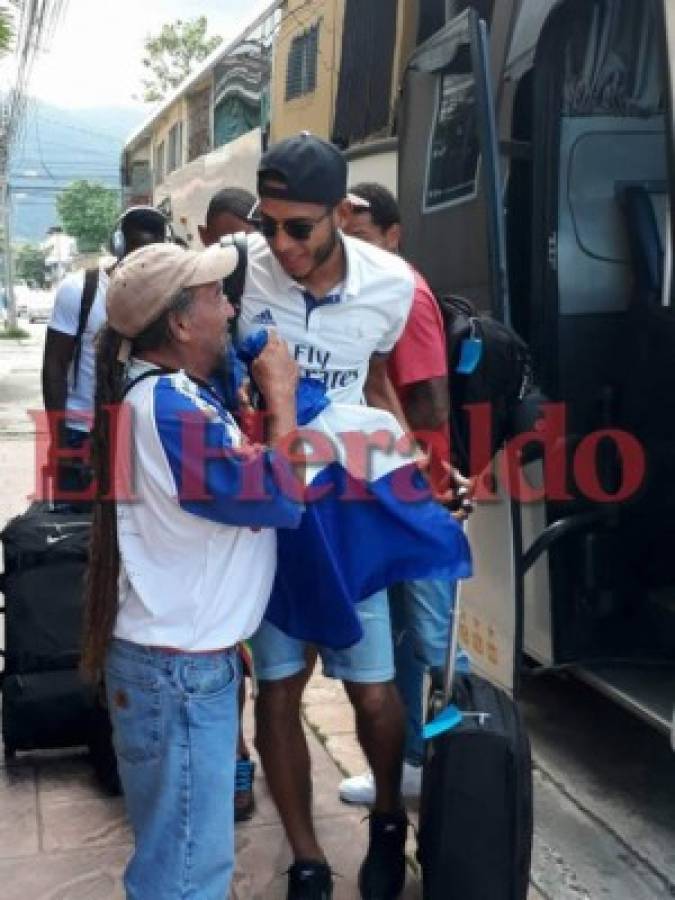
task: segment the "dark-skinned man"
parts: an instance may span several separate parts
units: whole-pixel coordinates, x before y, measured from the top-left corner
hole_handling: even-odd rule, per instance
[[[88,486],[90,474],[89,467],[58,464],[58,447],[82,451],[89,441],[94,395],[95,337],[106,321],[105,303],[110,270],[100,269],[95,275],[93,301],[87,315],[84,329],[78,339],[78,329],[83,299],[85,276],[80,272],[67,276],[57,290],[51,319],[47,329],[42,372],[43,405],[49,415],[51,468],[56,480],[56,492],[83,492]],[[111,239],[111,251],[120,259],[142,246],[166,241],[168,234],[167,220],[161,212],[153,207],[140,206],[130,208],[119,217]]]
[[[208,247],[219,241],[222,237],[235,234],[239,232],[249,233],[254,229],[249,217],[256,202],[255,197],[248,191],[242,188],[234,187],[225,187],[212,196],[209,202],[205,217],[205,225],[198,226],[199,235],[204,246]]]
[[[392,625],[395,649],[396,683],[404,703],[407,715],[402,790],[403,797],[417,798],[420,793],[423,756],[422,728],[423,720],[423,679],[425,669],[440,670],[443,665],[447,644],[452,602],[453,586],[445,580],[406,581],[390,590]],[[389,375],[401,401],[407,421],[431,454],[431,478],[441,492],[445,486],[446,472],[442,462],[449,459],[448,432],[448,386],[446,348],[443,321],[433,294],[422,276],[415,271],[415,292],[412,309],[404,331],[389,359]],[[397,201],[387,188],[377,183],[361,183],[349,189],[350,208],[343,222],[343,232],[398,255],[401,239],[401,220]],[[340,786],[340,796],[344,801],[370,805],[374,800],[374,780],[371,771],[344,780]]]
[[[406,428],[402,411],[387,374],[387,357],[402,333],[413,300],[414,280],[409,266],[394,255],[343,235],[338,226],[346,210],[346,161],[333,145],[305,133],[273,145],[262,157],[258,173],[259,204],[255,212],[262,235],[249,237],[249,263],[238,332],[244,337],[263,327],[273,327],[286,342],[303,375],[321,380],[333,402],[368,404],[390,410]],[[359,874],[360,893],[365,900],[398,897],[404,885],[407,820],[399,797],[405,724],[403,709],[395,684],[390,618],[386,591],[381,591],[356,605],[365,636],[350,649],[338,651],[318,647],[325,675],[342,680],[355,712],[357,735],[374,774],[375,798],[371,817],[369,847]],[[289,872],[288,900],[328,900],[332,895],[332,875],[312,822],[310,759],[300,717],[301,699],[307,679],[307,646],[265,621],[251,642],[260,689],[256,705],[256,741],[269,786],[295,857]]]

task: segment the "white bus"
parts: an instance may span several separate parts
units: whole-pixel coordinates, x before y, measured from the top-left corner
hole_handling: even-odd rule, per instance
[[[480,504],[469,524],[476,574],[462,589],[462,637],[479,670],[509,688],[519,672],[520,647],[533,665],[568,668],[669,735],[675,749],[675,317],[672,270],[675,175],[673,86],[675,82],[675,0],[487,0],[450,4],[458,15],[414,52],[405,77],[399,121],[399,189],[408,253],[438,293],[467,295],[492,315],[510,323],[530,344],[542,397],[532,399],[530,422],[542,420],[546,402],[558,403],[566,418],[564,432],[550,437],[547,449],[533,436],[508,474],[495,461],[496,497]]]

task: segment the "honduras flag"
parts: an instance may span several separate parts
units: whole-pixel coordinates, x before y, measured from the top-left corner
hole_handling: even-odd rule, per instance
[[[332,648],[347,648],[361,639],[363,632],[353,604],[398,581],[430,578],[454,580],[471,576],[470,552],[464,532],[448,511],[432,499],[429,486],[407,448],[402,429],[391,413],[370,407],[330,403],[320,382],[303,378],[298,389],[298,420],[308,456],[305,472],[306,507],[298,530],[278,530],[278,560],[276,578],[265,618],[292,637]]]

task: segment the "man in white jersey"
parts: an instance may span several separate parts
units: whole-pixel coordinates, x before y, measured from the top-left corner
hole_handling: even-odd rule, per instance
[[[105,301],[110,271],[101,269],[70,274],[59,285],[55,297],[52,316],[47,329],[42,372],[43,399],[45,410],[50,414],[50,455],[55,468],[59,447],[74,450],[81,450],[88,444],[94,396],[94,377],[95,337],[105,322]],[[122,214],[115,227],[113,248],[120,258],[147,244],[164,241],[167,236],[167,220],[160,211],[150,207],[133,207]],[[59,465],[58,490],[62,492],[81,492],[88,487],[90,470],[85,466],[63,465]],[[93,295],[80,333],[80,320],[83,304],[87,302],[86,282]]]
[[[123,260],[111,277],[107,300],[108,321],[98,347],[96,415],[93,433],[98,499],[95,510],[83,642],[83,667],[95,679],[104,668],[115,749],[135,846],[125,873],[126,900],[194,897],[203,900],[228,898],[234,859],[234,776],[238,721],[239,661],[235,645],[256,630],[268,601],[276,567],[276,528],[298,527],[302,510],[287,461],[269,448],[294,432],[297,368],[282,341],[272,333],[252,370],[267,403],[268,447],[248,445],[210,379],[228,344],[228,322],[235,314],[222,289],[223,279],[235,271],[238,249],[215,246],[199,254],[168,243],[143,247]],[[123,401],[131,414],[130,429],[110,417]]]
[[[273,145],[262,157],[258,173],[259,204],[254,214],[261,234],[249,237],[249,261],[238,329],[242,338],[264,327],[276,327],[304,375],[321,380],[332,401],[376,406],[390,410],[403,422],[403,414],[387,375],[387,356],[403,331],[413,298],[414,280],[408,264],[380,249],[341,234],[338,228],[346,191],[347,166],[340,152],[331,144],[305,133]],[[358,737],[374,773],[376,796],[370,823],[370,845],[359,875],[360,895],[367,900],[397,897],[406,878],[404,853],[407,823],[399,797],[405,720],[394,682],[393,652],[387,595],[383,590],[357,605],[365,637],[351,648],[341,651],[319,648],[326,676],[342,679],[355,711]],[[300,718],[301,697],[307,680],[306,646],[265,621],[252,640],[255,668],[260,687],[256,706],[257,742],[267,780],[289,838],[295,860],[289,871],[288,900],[328,900],[332,895],[332,875],[312,823],[310,760]]]

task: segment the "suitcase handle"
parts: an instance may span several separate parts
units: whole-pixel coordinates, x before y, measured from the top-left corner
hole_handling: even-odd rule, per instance
[[[459,642],[459,612],[461,588],[459,582],[455,589],[455,597],[453,607],[450,618],[450,626],[448,638],[448,646],[444,671],[443,686],[443,701],[445,706],[451,703],[455,680]]]

